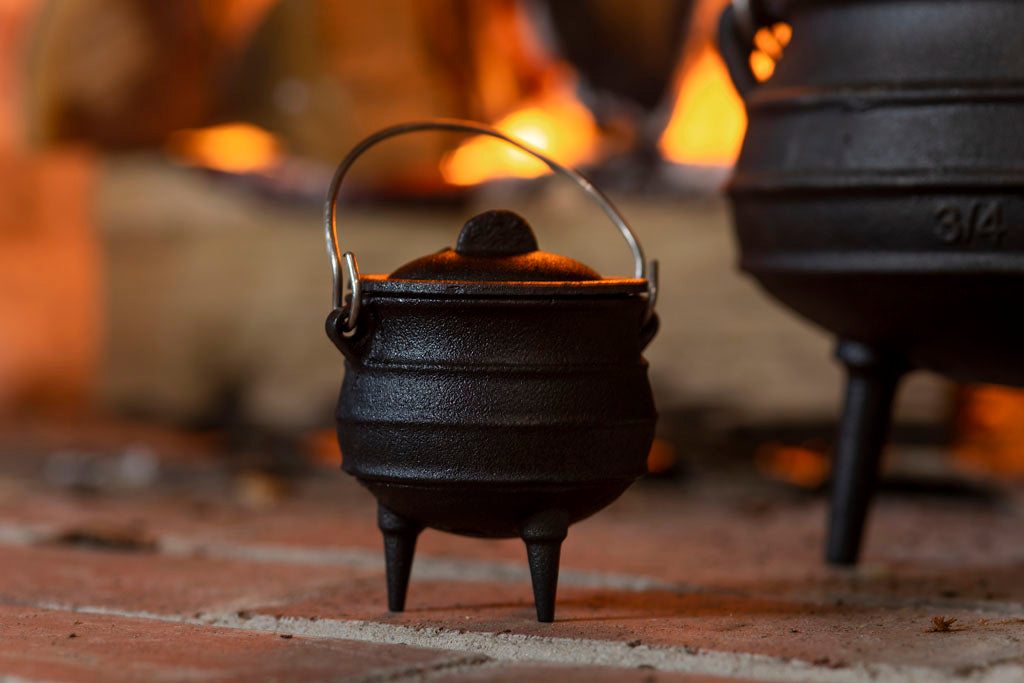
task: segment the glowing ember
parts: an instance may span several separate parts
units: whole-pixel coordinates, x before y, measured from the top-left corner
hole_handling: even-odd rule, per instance
[[[990,385],[969,385],[961,389],[961,399],[957,418],[958,426],[958,437],[952,453],[958,462],[973,469],[1011,478],[1024,479],[1024,390]]]
[[[771,28],[772,34],[781,47],[785,47],[790,42],[792,35],[792,28],[789,24],[782,22],[774,24]]]
[[[304,434],[300,441],[300,445],[307,461],[315,466],[336,469],[342,461],[342,455],[339,449],[336,430],[332,428],[325,428],[310,431]]]
[[[767,80],[774,73],[775,65],[775,61],[767,54],[760,50],[756,50],[750,54],[749,62],[750,66],[756,78],[760,81]]]
[[[746,116],[743,102],[734,90],[725,67],[710,44],[704,50],[693,65],[685,73],[671,117],[659,143],[659,149],[668,160],[678,163],[706,165],[730,165],[736,160],[742,142],[746,124]]]
[[[757,48],[751,53],[749,61],[751,69],[758,81],[765,81],[774,73],[776,62],[782,57],[783,49],[789,42],[792,36],[792,28],[786,23],[776,23],[773,27],[760,29],[755,36],[754,42]]]
[[[823,444],[810,442],[797,447],[774,442],[760,446],[755,455],[755,463],[761,473],[768,478],[787,483],[803,488],[813,489],[824,485],[828,479],[831,469],[831,464]]]
[[[655,474],[669,471],[674,465],[677,459],[675,450],[671,443],[662,439],[654,438],[647,460],[647,468],[649,473]]]
[[[589,110],[575,98],[571,84],[565,84],[542,97],[529,101],[521,108],[504,117],[494,124],[498,130],[524,142],[566,165],[573,166],[591,160],[596,149],[598,133],[595,121]],[[479,136],[468,140],[443,158],[440,171],[447,182],[454,185],[470,185],[502,177],[536,177],[549,172],[548,168],[541,162],[497,139]]]
[[[274,167],[281,157],[280,145],[272,134],[256,126],[247,123],[235,122],[199,129],[189,129],[176,132],[169,139],[167,145],[168,150],[189,164],[232,173],[250,173],[264,171]]]

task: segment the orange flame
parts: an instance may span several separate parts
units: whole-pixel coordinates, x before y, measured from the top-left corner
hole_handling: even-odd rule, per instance
[[[746,128],[746,115],[743,103],[733,88],[728,73],[713,47],[707,45],[694,64],[684,74],[672,115],[659,143],[660,150],[668,160],[679,163],[706,165],[732,165],[738,155]],[[778,23],[772,26],[760,29],[754,39],[756,47],[751,53],[749,63],[758,81],[765,81],[774,73],[775,65],[792,36],[792,29],[788,24]]]
[[[497,129],[547,154],[562,164],[573,166],[591,160],[597,148],[598,133],[595,121],[588,109],[576,99],[571,82],[565,82],[542,96],[526,102],[524,106],[507,115],[494,124]],[[466,141],[442,159],[440,172],[447,182],[454,185],[471,185],[502,177],[532,178],[550,172],[547,166],[538,160],[495,138],[477,136]]]
[[[733,163],[738,155],[746,125],[746,116],[743,104],[733,87],[725,67],[709,44],[701,53],[694,64],[685,73],[670,120],[659,142],[659,148],[666,159],[678,163],[706,165],[728,165]]]
[[[188,129],[175,132],[169,139],[167,145],[168,150],[189,164],[231,173],[251,173],[265,171],[275,166],[283,155],[277,138],[270,133],[254,125],[240,122],[235,122],[199,129]]]

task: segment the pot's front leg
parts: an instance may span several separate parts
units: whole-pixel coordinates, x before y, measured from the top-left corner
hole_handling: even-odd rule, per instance
[[[876,486],[882,451],[888,434],[893,400],[897,384],[908,368],[902,357],[883,352],[860,342],[841,340],[835,355],[847,368],[846,392],[833,465],[832,500],[826,554],[828,563],[844,565],[857,563],[868,508]]]
[[[543,622],[552,622],[554,617],[561,544],[567,534],[569,523],[569,515],[563,510],[549,510],[532,516],[521,525],[521,537],[526,545],[538,621]]]
[[[382,505],[378,505],[378,525],[383,534],[386,565],[386,575],[389,612],[403,612],[417,538],[422,529],[419,525],[395,513]]]

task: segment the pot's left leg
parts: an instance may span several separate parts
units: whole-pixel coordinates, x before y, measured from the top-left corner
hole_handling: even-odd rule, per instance
[[[386,565],[386,575],[389,612],[403,612],[417,538],[423,527],[395,513],[382,505],[378,505],[378,525],[383,534]]]
[[[847,368],[846,392],[833,466],[832,496],[826,555],[828,563],[843,565],[856,563],[859,554],[864,526],[870,502],[876,486],[881,457],[889,428],[892,403],[898,382],[908,368],[903,359],[859,342],[844,340],[838,345],[836,356]]]
[[[523,523],[521,529],[521,536],[526,545],[538,621],[543,622],[552,622],[554,618],[555,603],[558,577],[561,544],[567,534],[569,523],[568,514],[561,510],[549,510],[532,516]]]

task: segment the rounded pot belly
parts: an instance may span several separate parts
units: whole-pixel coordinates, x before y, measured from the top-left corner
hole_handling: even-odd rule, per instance
[[[553,507],[566,510],[575,522],[613,501],[631,482],[644,474],[656,418],[645,362],[630,366],[600,366],[559,371],[554,369],[348,368],[336,416],[344,470],[360,479],[386,506],[427,526],[479,536],[515,535],[515,527],[525,516]]]
[[[615,478],[634,478],[644,473],[656,417],[645,364],[629,366],[598,367],[568,371],[544,370],[421,368],[360,368],[347,371],[336,418],[345,471],[364,478],[412,481],[535,483],[593,482]]]
[[[564,510],[568,515],[570,525],[599,511],[617,499],[637,478],[633,477],[586,483],[546,484],[539,483],[529,484],[464,483],[433,480],[413,482],[359,478],[360,482],[387,508],[424,526],[461,535],[490,538],[512,538],[522,535],[522,524],[535,514],[550,510]]]
[[[832,189],[750,192],[734,189],[734,208],[743,269],[755,276],[770,293],[797,312],[838,335],[904,354],[911,365],[937,371],[956,379],[1024,385],[1024,328],[1016,312],[1024,292],[1024,200],[1004,190],[986,191],[943,190],[934,188],[904,191]]]

